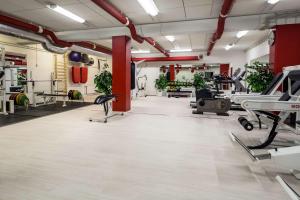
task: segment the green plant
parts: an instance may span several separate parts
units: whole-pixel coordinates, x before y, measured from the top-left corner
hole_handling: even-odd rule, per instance
[[[201,73],[195,73],[194,76],[193,80],[193,84],[196,89],[197,90],[205,88],[206,84],[205,85],[204,75]]]
[[[165,75],[164,74],[160,74],[159,78],[155,80],[155,88],[160,91],[162,91],[166,89],[168,85],[168,81]]]
[[[246,65],[247,75],[246,81],[248,84],[250,89],[254,92],[261,92],[265,90],[272,80],[273,78],[273,74],[270,69],[268,64],[259,62],[258,60],[251,65]]]
[[[103,94],[108,95],[112,94],[112,76],[111,72],[107,71],[106,68],[100,74],[95,76],[94,80],[96,91],[100,93],[105,93]]]

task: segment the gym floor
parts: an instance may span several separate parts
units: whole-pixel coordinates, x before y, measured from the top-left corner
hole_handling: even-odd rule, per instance
[[[257,163],[253,163],[241,149],[233,143],[228,135],[229,130],[243,131],[236,121],[235,112],[231,112],[231,117],[222,117],[214,115],[192,115],[189,106],[189,99],[180,99],[160,97],[148,97],[133,101],[133,109],[123,117],[112,118],[107,124],[89,122],[88,117],[100,117],[102,107],[92,105],[0,128],[0,200],[18,200],[22,199],[37,200],[63,200],[67,199],[78,200],[134,200],[176,200],[214,200],[218,199],[229,200],[251,200],[255,199],[272,200],[278,200],[289,199],[275,179],[276,174],[285,172],[275,167],[271,161]]]

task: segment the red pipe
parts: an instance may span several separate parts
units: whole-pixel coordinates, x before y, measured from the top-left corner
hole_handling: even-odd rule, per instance
[[[217,40],[219,40],[222,36],[224,31],[225,23],[227,17],[232,8],[235,1],[236,0],[224,0],[223,3],[218,20],[218,24],[217,28],[212,37],[209,43],[209,45],[207,51],[207,55],[208,57],[211,53]]]
[[[156,41],[152,38],[150,37],[146,37],[144,38],[146,42],[147,42],[151,45],[153,46],[166,56],[169,57],[170,55],[166,52],[167,51],[162,48],[164,47],[161,47],[159,43],[155,42]]]
[[[170,61],[197,61],[201,59],[202,59],[202,55],[200,56],[185,56],[169,57],[153,57],[137,58],[132,58],[132,61],[136,62],[140,61],[149,62],[153,62]]]
[[[0,23],[3,24],[27,31],[33,32],[37,34],[42,35],[50,40],[56,45],[60,47],[70,47],[74,44],[75,44],[82,47],[100,52],[111,55],[112,51],[109,49],[100,45],[94,45],[87,42],[71,42],[65,41],[58,39],[56,35],[51,31],[40,26],[39,26],[22,21],[8,16],[2,15],[0,13]]]
[[[93,2],[104,10],[112,16],[116,18],[119,22],[127,26],[129,29],[131,33],[131,37],[136,41],[140,43],[142,43],[145,41],[146,41],[153,46],[162,53],[166,56],[168,57],[169,55],[160,45],[151,38],[145,37],[143,37],[137,34],[137,32],[135,26],[131,20],[126,16],[117,8],[106,0],[92,0]]]
[[[110,55],[112,55],[112,50],[106,47],[96,44],[95,44],[88,42],[73,42],[73,44],[89,49],[92,49],[96,51],[104,53]]]
[[[111,4],[106,0],[92,0],[93,2],[104,10],[112,16],[116,18],[120,23],[124,24],[130,29],[131,35],[133,39],[140,43],[143,43],[144,39],[144,38],[137,34],[136,29],[134,25],[131,20],[127,17],[117,8]]]

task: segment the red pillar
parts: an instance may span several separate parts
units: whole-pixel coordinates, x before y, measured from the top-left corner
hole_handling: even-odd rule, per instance
[[[228,76],[229,74],[229,64],[220,64],[220,75],[223,75]]]
[[[131,108],[131,51],[131,41],[129,37],[125,36],[114,36],[112,39],[112,73],[113,77],[112,84],[112,92],[116,97],[116,101],[113,102],[113,111],[124,112],[129,111]]]
[[[174,81],[175,79],[175,66],[174,65],[170,65],[169,67],[170,77],[170,81]]]
[[[275,38],[274,42],[270,47],[270,55],[269,59],[270,63],[270,66],[273,70],[275,74],[282,72],[282,68],[285,67],[295,65],[299,65],[300,63],[300,24],[291,24],[287,25],[278,25],[273,28],[275,28],[274,35],[275,33]]]

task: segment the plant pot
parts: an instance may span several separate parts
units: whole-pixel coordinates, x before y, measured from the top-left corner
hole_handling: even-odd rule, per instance
[[[163,97],[163,92],[161,91],[157,91],[157,96],[161,97],[162,95]]]
[[[163,90],[165,91],[162,91],[162,96],[167,96],[167,91]]]

